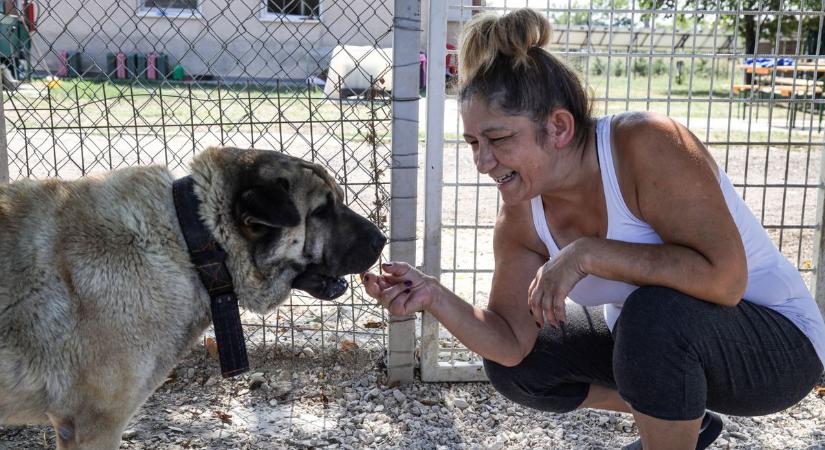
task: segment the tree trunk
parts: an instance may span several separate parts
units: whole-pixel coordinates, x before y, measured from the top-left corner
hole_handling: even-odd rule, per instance
[[[756,34],[756,16],[750,15],[745,15],[742,19],[740,26],[745,38],[745,54],[754,57],[757,52],[758,40]],[[748,73],[745,73],[745,84],[750,84],[752,79],[752,74]]]

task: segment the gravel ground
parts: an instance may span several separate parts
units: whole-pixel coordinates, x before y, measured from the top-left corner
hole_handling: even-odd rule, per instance
[[[563,415],[538,412],[514,404],[497,394],[488,383],[415,383],[402,386],[388,386],[384,381],[381,353],[361,351],[319,355],[252,354],[253,372],[231,380],[221,380],[216,362],[200,344],[177,368],[166,383],[145,403],[124,434],[122,449],[244,449],[305,448],[515,449],[536,448],[559,449],[615,449],[636,439],[637,430],[630,415],[586,410]],[[725,417],[725,430],[712,449],[825,449],[825,398],[815,390],[796,406],[782,413],[753,418]],[[49,427],[0,427],[0,449],[15,450],[53,448],[55,436]]]

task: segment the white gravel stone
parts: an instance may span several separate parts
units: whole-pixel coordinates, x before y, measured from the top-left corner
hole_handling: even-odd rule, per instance
[[[259,388],[266,384],[267,380],[263,373],[258,372],[250,375],[249,389],[254,390]]]
[[[127,429],[123,432],[122,436],[122,440],[130,440],[136,437],[138,432],[134,429]]]
[[[462,398],[455,398],[453,401],[453,405],[458,408],[461,409],[465,409],[469,407],[469,403],[465,400]]]
[[[603,450],[620,448],[639,437],[631,415],[590,410],[575,411],[565,414],[544,413],[514,404],[499,394],[487,383],[416,383],[398,387],[386,385],[383,368],[365,368],[363,358],[354,363],[358,370],[348,369],[344,361],[336,371],[325,365],[329,360],[310,360],[292,357],[294,349],[283,353],[287,357],[272,364],[259,364],[251,376],[222,379],[216,374],[217,363],[196,354],[175,371],[180,374],[196,373],[187,380],[183,375],[169,382],[140,409],[123,434],[123,448],[128,450],[183,449],[218,449],[269,450],[275,448],[408,449],[493,450],[542,448],[564,450]],[[820,417],[825,417],[825,400],[811,393],[798,405],[788,411],[758,418],[724,416],[725,429],[721,439],[710,448],[717,450],[733,449],[787,450],[791,448],[824,450],[825,432]],[[0,446],[3,450],[25,450],[44,447],[43,436],[50,436],[46,427],[1,427]],[[253,391],[244,396],[239,395],[260,372],[267,379],[258,394]],[[53,434],[47,447],[54,448]],[[263,391],[268,383],[272,390]]]
[[[396,401],[400,403],[404,401],[406,397],[400,390],[396,389],[392,390],[392,394]]]

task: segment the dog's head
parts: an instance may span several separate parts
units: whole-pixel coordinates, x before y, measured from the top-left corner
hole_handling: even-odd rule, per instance
[[[212,148],[197,157],[192,166],[198,194],[202,202],[201,211],[204,220],[228,254],[228,264],[241,302],[245,307],[258,312],[264,312],[284,301],[291,287],[300,289],[317,298],[331,299],[342,295],[348,287],[343,275],[364,272],[377,260],[387,239],[376,226],[353,211],[343,203],[343,192],[333,178],[319,165],[273,151]]]

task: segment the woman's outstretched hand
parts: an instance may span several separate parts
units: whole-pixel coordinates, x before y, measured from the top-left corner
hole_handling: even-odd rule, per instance
[[[381,265],[384,274],[379,275],[368,272],[361,275],[367,294],[376,299],[393,315],[404,315],[427,309],[431,306],[436,296],[436,288],[439,284],[434,278],[427,275],[405,262],[388,262]]]

